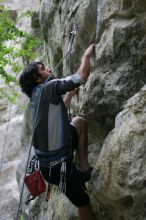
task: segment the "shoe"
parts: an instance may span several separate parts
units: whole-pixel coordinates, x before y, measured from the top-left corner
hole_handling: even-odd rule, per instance
[[[93,167],[88,167],[90,168],[86,171],[82,171],[78,165],[76,165],[77,170],[79,174],[80,178],[82,182],[83,183],[84,183],[90,180],[91,178],[92,170],[93,172]]]

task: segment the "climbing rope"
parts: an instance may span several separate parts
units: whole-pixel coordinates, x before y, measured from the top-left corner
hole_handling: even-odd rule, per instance
[[[32,148],[33,138],[36,126],[36,121],[37,117],[40,104],[43,88],[44,88],[49,78],[49,76],[46,81],[44,83],[40,92],[38,103],[37,107],[36,112],[34,123],[34,126],[31,138],[28,154],[28,156],[25,169],[24,179],[25,179],[27,172],[29,162],[30,158],[31,150]],[[56,71],[65,58],[74,51],[73,45],[75,37],[77,32],[76,28],[76,24],[74,22],[73,25],[73,29],[70,33],[70,38],[67,51],[63,58],[60,61],[56,66],[52,72],[53,74]],[[24,188],[24,182],[23,180],[20,196],[19,203],[17,211],[16,220],[19,220],[19,214],[21,209],[21,205],[22,199]]]

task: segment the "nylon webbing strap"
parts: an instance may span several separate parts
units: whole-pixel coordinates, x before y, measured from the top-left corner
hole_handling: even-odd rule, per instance
[[[44,163],[42,162],[46,163],[53,162],[51,161],[57,160],[62,157],[62,156],[71,154],[70,149],[70,147],[69,146],[65,146],[65,147],[52,151],[46,152],[41,151],[37,149],[35,149],[35,152],[37,156],[40,161],[40,162]]]

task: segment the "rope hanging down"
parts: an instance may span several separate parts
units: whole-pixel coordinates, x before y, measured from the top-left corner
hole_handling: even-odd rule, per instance
[[[34,126],[31,138],[28,154],[28,156],[25,169],[24,179],[25,179],[27,172],[29,162],[30,158],[31,151],[32,147],[33,138],[36,126],[36,121],[41,99],[43,89],[48,80],[48,78],[44,83],[40,92],[38,103],[38,104],[37,108],[34,122]],[[74,41],[77,31],[77,26],[74,22],[73,25],[73,29],[70,33],[70,38],[67,52],[66,53],[64,56],[56,66],[52,72],[53,73],[57,70],[59,66],[66,57],[74,51],[73,45]],[[19,203],[17,211],[16,219],[14,220],[19,220],[19,214],[21,209],[21,205],[22,199],[24,188],[24,182],[23,180],[20,196]]]

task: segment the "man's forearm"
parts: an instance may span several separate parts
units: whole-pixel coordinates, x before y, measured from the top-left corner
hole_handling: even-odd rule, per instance
[[[71,92],[68,92],[64,95],[63,100],[65,105],[67,109],[69,108],[71,101],[71,100],[73,96]]]
[[[80,66],[78,70],[78,72],[85,81],[87,80],[90,74],[90,58],[93,53],[93,52],[95,45],[96,44],[93,44],[89,46],[86,50],[82,57]]]
[[[91,56],[84,54],[82,58],[80,66],[78,71],[82,78],[86,81],[88,79],[90,72],[90,57]]]

